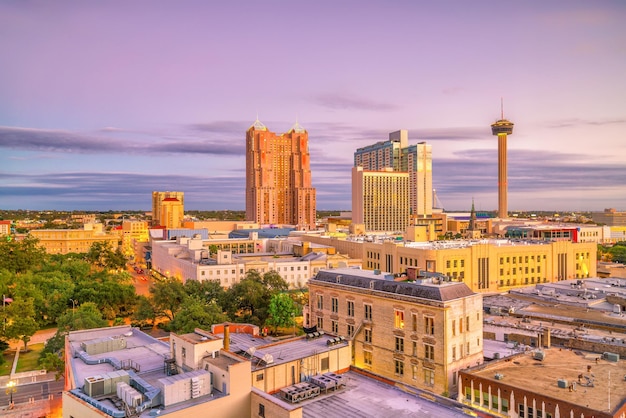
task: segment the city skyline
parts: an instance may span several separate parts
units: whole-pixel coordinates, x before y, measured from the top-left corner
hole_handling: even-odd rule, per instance
[[[0,208],[42,210],[150,210],[153,190],[179,190],[185,193],[186,210],[245,209],[245,132],[257,119],[276,132],[285,132],[298,121],[309,134],[312,182],[317,191],[317,209],[350,209],[350,181],[355,149],[387,139],[388,133],[407,128],[410,146],[425,140],[432,147],[433,185],[445,209],[469,211],[473,198],[477,210],[497,210],[498,140],[491,135],[490,125],[500,118],[500,98],[504,97],[504,118],[515,122],[515,133],[508,142],[508,212],[523,210],[626,210],[626,86],[622,80],[626,69],[626,5],[617,1],[566,1],[507,4],[498,1],[437,3],[400,1],[283,3],[277,1],[228,3],[192,1],[176,4],[141,1],[92,3],[65,0],[57,2],[4,2],[0,4],[0,53],[4,58],[0,77]]]

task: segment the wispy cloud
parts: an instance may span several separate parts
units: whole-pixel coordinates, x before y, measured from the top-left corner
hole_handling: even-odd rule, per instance
[[[318,105],[332,109],[340,109],[345,110],[347,109],[373,111],[391,111],[397,109],[397,106],[391,103],[376,101],[350,94],[345,93],[341,94],[335,93],[326,93],[314,97],[313,100]]]
[[[601,119],[597,120],[592,120],[577,118],[572,118],[568,119],[564,119],[547,122],[543,125],[549,128],[565,128],[569,127],[590,126],[602,126],[609,125],[626,124],[626,118]]]
[[[10,127],[0,127],[0,148],[6,148],[19,150],[57,152],[84,154],[160,154],[164,153],[222,155],[244,155],[244,140],[239,143],[233,141],[228,138],[200,138],[196,136],[190,139],[188,135],[152,135],[144,133],[148,138],[136,139],[132,134],[126,134],[131,138],[118,138],[119,134],[127,131],[107,128],[99,134],[80,133],[54,130],[33,129]],[[107,135],[108,131],[112,135]]]

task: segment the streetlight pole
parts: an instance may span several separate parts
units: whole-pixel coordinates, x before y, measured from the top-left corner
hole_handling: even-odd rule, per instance
[[[7,383],[6,390],[6,394],[10,396],[10,400],[9,405],[11,408],[13,404],[13,393],[15,393],[17,389],[16,386],[16,382],[12,380],[8,382]]]
[[[78,302],[77,300],[71,299],[69,300],[72,302],[73,308],[73,314],[75,311],[75,306]]]

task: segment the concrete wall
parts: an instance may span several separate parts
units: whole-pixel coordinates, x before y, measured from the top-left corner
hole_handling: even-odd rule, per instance
[[[275,397],[269,395],[253,388],[251,396],[251,413],[250,417],[281,418],[302,418],[302,407],[298,405],[293,405],[285,402]]]

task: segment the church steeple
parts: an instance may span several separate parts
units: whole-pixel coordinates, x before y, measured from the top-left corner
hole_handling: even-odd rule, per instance
[[[472,199],[472,204],[470,216],[469,224],[468,228],[466,232],[466,237],[470,239],[477,239],[481,237],[481,232],[479,228],[478,230],[477,224],[477,220],[474,202],[474,199]]]

